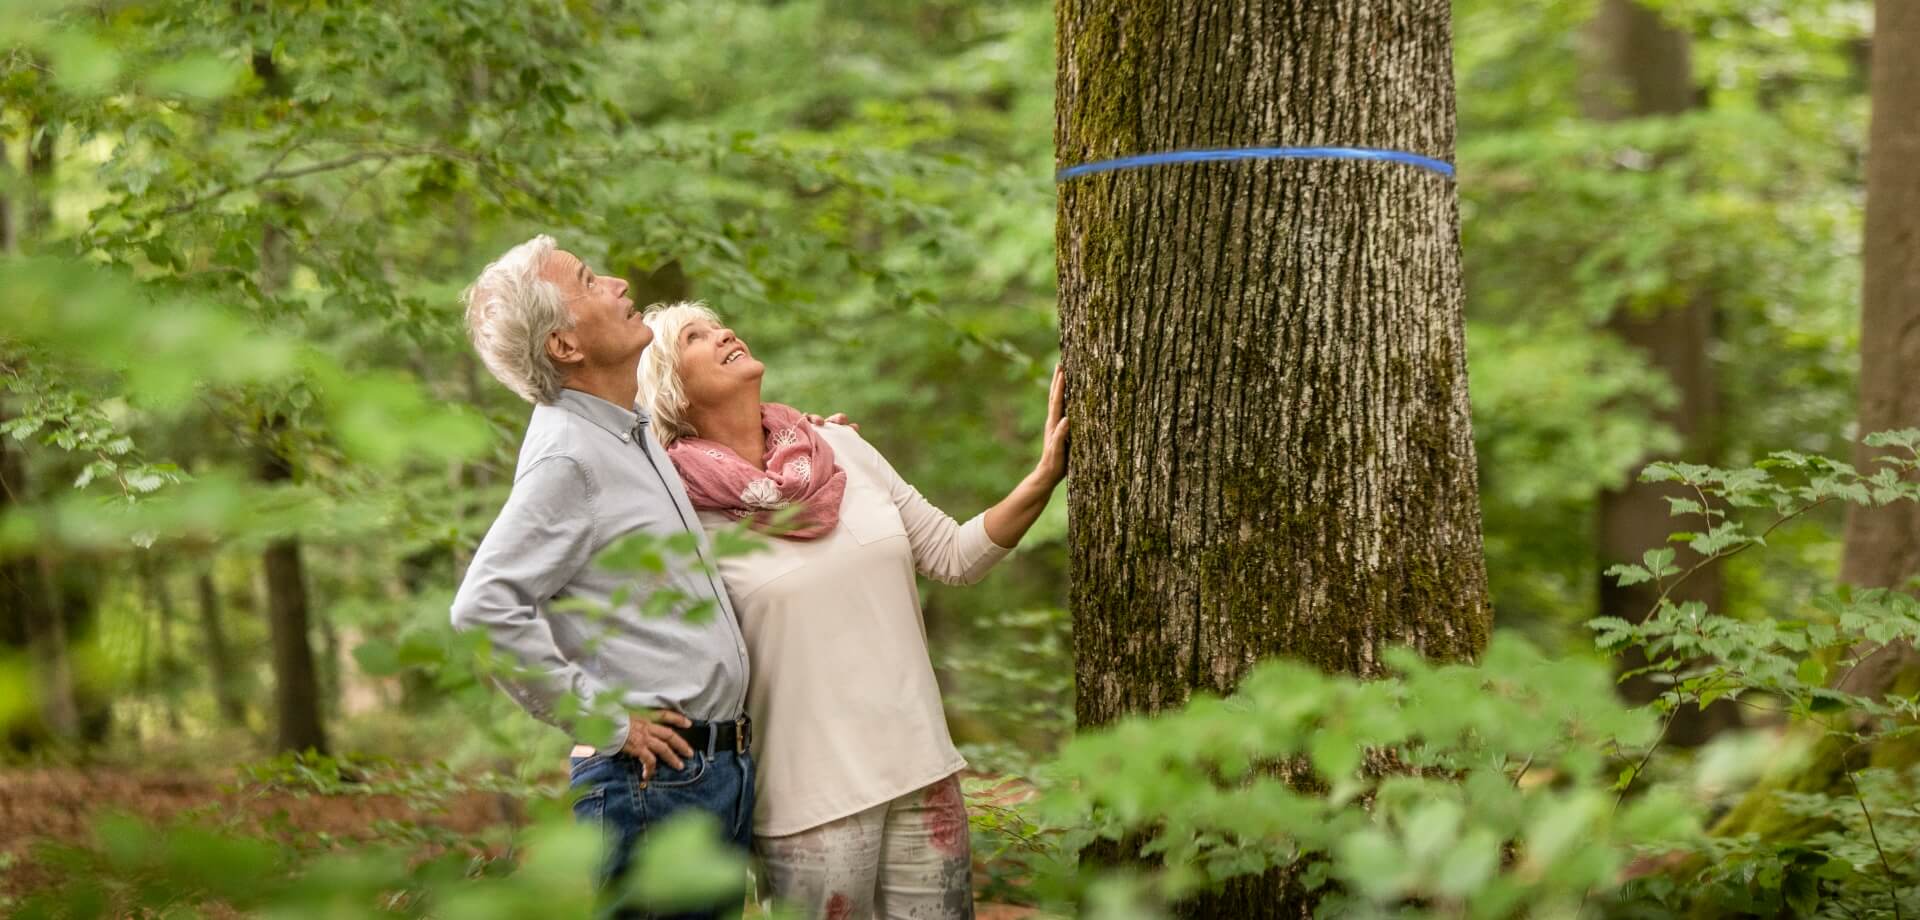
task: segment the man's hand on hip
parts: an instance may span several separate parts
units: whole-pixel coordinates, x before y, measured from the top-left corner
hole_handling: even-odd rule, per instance
[[[633,713],[629,721],[629,732],[622,750],[641,761],[643,779],[650,779],[660,761],[675,769],[683,769],[685,765],[682,757],[692,757],[694,751],[690,744],[674,730],[672,726],[689,727],[693,724],[685,715],[669,710],[660,710],[650,713]]]

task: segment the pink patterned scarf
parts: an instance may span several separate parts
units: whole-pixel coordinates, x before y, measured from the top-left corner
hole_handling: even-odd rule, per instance
[[[695,509],[721,511],[735,520],[750,519],[750,527],[763,532],[794,539],[814,539],[834,531],[846,485],[846,472],[837,466],[832,449],[797,410],[781,404],[762,403],[761,418],[765,441],[766,470],[757,469],[722,444],[697,437],[679,438],[668,450]],[[797,507],[781,527],[773,523],[778,513],[790,507]]]

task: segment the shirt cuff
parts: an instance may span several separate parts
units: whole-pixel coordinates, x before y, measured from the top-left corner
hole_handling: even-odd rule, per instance
[[[968,520],[961,528],[959,536],[960,548],[969,571],[978,571],[983,567],[995,564],[1011,552],[1012,547],[1003,547],[994,542],[988,534],[985,525],[985,512]]]
[[[631,728],[631,716],[623,716],[617,720],[618,724],[611,743],[597,748],[595,753],[600,756],[611,756],[621,751],[624,747]]]

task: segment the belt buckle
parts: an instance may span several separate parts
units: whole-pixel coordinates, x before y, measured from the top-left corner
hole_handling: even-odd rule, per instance
[[[746,733],[747,716],[737,717],[734,723],[735,733],[735,739],[734,752],[738,755],[744,755],[748,749]]]

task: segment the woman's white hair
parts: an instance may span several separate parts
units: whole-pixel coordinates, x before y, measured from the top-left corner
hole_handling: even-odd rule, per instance
[[[554,238],[540,234],[516,246],[484,268],[475,282],[463,292],[469,336],[485,366],[500,382],[531,403],[552,403],[562,387],[565,375],[552,362],[545,348],[552,333],[571,329],[575,325],[558,286],[540,276],[543,266],[556,249]]]
[[[720,320],[716,313],[701,302],[682,302],[649,308],[644,320],[654,332],[652,344],[643,352],[638,369],[641,397],[653,417],[656,435],[664,446],[695,433],[687,418],[688,401],[678,369],[682,348],[681,333],[689,323],[703,319],[718,325]]]

